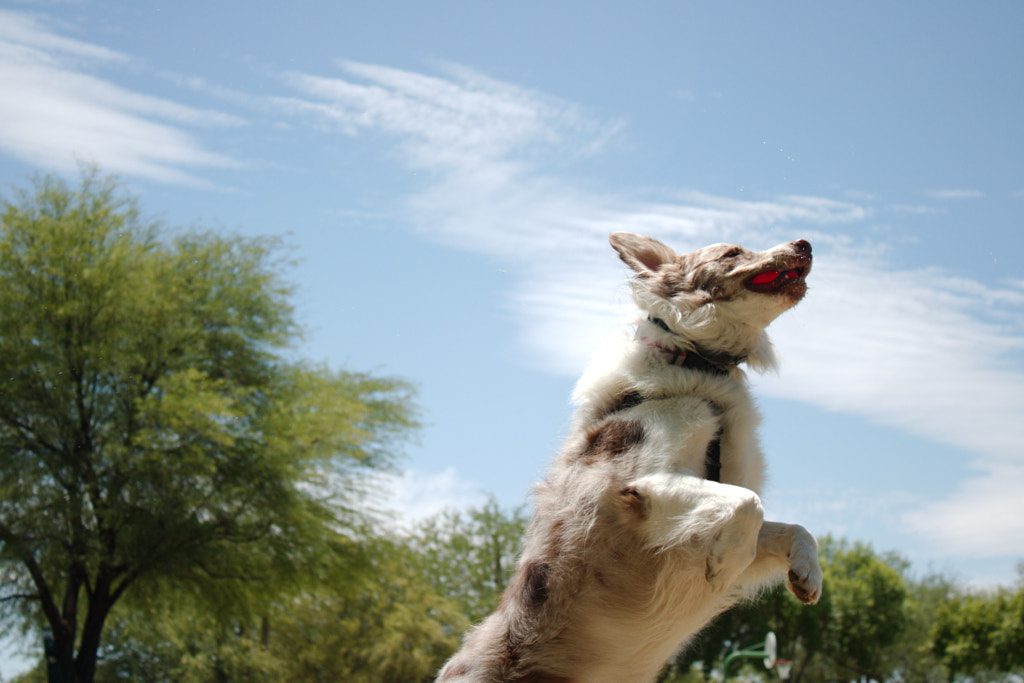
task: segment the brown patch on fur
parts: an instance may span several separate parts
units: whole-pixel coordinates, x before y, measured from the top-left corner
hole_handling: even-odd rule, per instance
[[[626,420],[607,420],[586,433],[586,446],[581,454],[584,461],[591,463],[604,459],[614,459],[621,455],[644,440],[646,435],[643,426],[638,422]]]
[[[654,277],[653,281],[649,285],[652,291],[661,298],[670,299],[675,295],[684,292],[693,292],[693,286],[687,273],[674,263],[665,265]]]
[[[522,639],[515,634],[508,632],[505,635],[505,643],[499,659],[499,669],[506,672],[512,670],[519,662],[521,654]]]
[[[680,255],[675,262],[666,264],[653,276],[650,286],[652,292],[664,299],[674,299],[685,298],[693,306],[701,306],[717,301],[727,301],[733,298],[724,291],[719,284],[731,263],[732,257],[724,258],[702,252]]]
[[[646,518],[647,512],[647,504],[640,492],[634,486],[627,486],[618,493],[618,503],[631,513],[642,519]]]
[[[499,669],[501,673],[501,680],[514,681],[518,683],[571,683],[572,679],[552,672],[543,668],[535,668],[522,661],[525,639],[509,631],[505,637],[505,644],[499,659]]]
[[[506,609],[511,607],[510,603],[514,603],[520,608],[524,608],[529,611],[539,608],[546,602],[549,596],[549,578],[551,571],[551,564],[545,561],[533,560],[520,565],[502,596],[499,603],[499,609]]]
[[[642,277],[646,277],[651,274],[658,271],[663,265],[672,261],[676,258],[675,251],[662,243],[649,237],[623,232],[619,232],[609,235],[610,243],[617,252],[620,258],[625,263]]]
[[[550,565],[545,562],[534,561],[528,563],[525,567],[525,579],[522,591],[522,601],[531,606],[538,606],[544,603],[548,597],[548,577],[550,573]]]

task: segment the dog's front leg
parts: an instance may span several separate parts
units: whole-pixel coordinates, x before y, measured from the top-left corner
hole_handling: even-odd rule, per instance
[[[638,479],[632,488],[645,506],[645,535],[648,546],[670,549],[675,546],[703,547],[706,559],[705,576],[713,591],[720,592],[728,589],[756,558],[759,542],[759,532],[763,519],[763,510],[759,497],[749,489],[710,481],[694,476],[675,474],[657,474]]]
[[[813,604],[819,601],[822,591],[822,572],[817,553],[817,541],[803,526],[769,521],[765,521],[758,534],[756,559],[739,578],[740,584],[752,587],[776,582],[785,571],[788,589],[805,604]]]

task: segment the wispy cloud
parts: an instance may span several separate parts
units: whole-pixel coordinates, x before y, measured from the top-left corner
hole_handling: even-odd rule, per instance
[[[410,166],[435,172],[434,184],[410,200],[410,216],[431,235],[459,248],[494,255],[516,264],[519,277],[508,303],[520,322],[523,340],[538,365],[558,374],[576,376],[602,334],[614,326],[624,307],[623,270],[609,254],[607,232],[624,229],[654,235],[683,250],[718,241],[735,241],[758,249],[800,235],[813,240],[817,258],[811,293],[798,314],[781,318],[773,331],[786,360],[783,374],[757,380],[763,392],[857,415],[975,453],[978,475],[949,498],[913,508],[904,518],[911,528],[944,543],[965,542],[970,524],[983,524],[989,512],[1000,512],[1001,534],[977,535],[971,539],[996,554],[1008,552],[997,540],[1024,535],[1024,499],[1000,486],[998,502],[984,499],[993,472],[1017,472],[1024,464],[1024,373],[1018,360],[1024,347],[1024,298],[1018,288],[1001,289],[935,269],[900,270],[886,259],[886,249],[859,239],[873,212],[852,194],[847,202],[826,197],[788,196],[753,202],[687,190],[650,199],[623,193],[595,194],[551,173],[544,159],[585,149],[589,135],[598,149],[620,127],[589,120],[571,105],[464,71],[441,78],[346,62],[346,79],[294,74],[288,79],[299,95],[283,104],[336,125],[350,135],[369,130],[395,135]],[[981,198],[977,190],[940,190],[928,194],[942,200]],[[935,521],[959,515],[958,525]]]
[[[984,196],[982,192],[974,189],[936,189],[925,192],[929,197],[939,200],[957,200],[980,199]]]
[[[62,55],[66,58],[79,58],[89,62],[97,61],[126,63],[130,60],[124,55],[113,50],[62,36],[45,27],[30,15],[14,11],[0,10],[0,41],[21,46],[25,48],[37,51],[37,58],[50,59],[49,55],[56,54]]]
[[[933,215],[947,212],[946,209],[933,206],[916,204],[896,204],[889,207],[890,210],[897,213],[921,215]]]
[[[885,259],[852,255],[840,250],[830,250],[817,259],[811,294],[799,309],[800,323],[784,317],[775,325],[774,335],[787,360],[784,375],[762,379],[765,390],[781,395],[796,396],[821,407],[867,416],[874,421],[957,446],[980,457],[1014,461],[1024,455],[1024,421],[1019,419],[1020,406],[1024,406],[1024,373],[1012,359],[1024,349],[1024,300],[1018,290],[993,288],[934,269],[904,271],[888,268]]]
[[[1024,489],[1024,462],[979,463],[980,475],[966,481],[951,497],[928,502],[903,517],[913,529],[941,542],[945,553],[951,556],[990,557],[1019,556],[1024,544],[1024,525],[1022,519],[1021,493]]]
[[[237,117],[220,112],[193,108],[168,100],[130,91],[88,72],[93,68],[123,66],[131,59],[112,50],[62,36],[28,14],[0,10],[0,90],[6,94],[0,100],[0,149],[29,163],[45,168],[71,169],[81,160],[96,162],[106,169],[174,183],[202,183],[192,169],[240,167],[240,162],[205,148],[185,127],[236,126],[243,122]]]
[[[581,115],[574,107],[548,96],[491,79],[462,66],[447,65],[448,79],[374,65],[343,61],[337,64],[349,79],[292,72],[284,76],[286,82],[300,93],[302,97],[278,99],[278,104],[294,112],[312,115],[352,135],[364,130],[377,130],[393,134],[401,138],[407,162],[420,169],[456,172],[476,167],[486,171],[538,153],[567,152],[581,154],[596,151],[619,129],[617,125],[598,125]]]
[[[406,470],[397,475],[382,477],[378,483],[378,505],[384,513],[391,513],[395,522],[405,527],[447,510],[457,510],[481,506],[487,501],[484,492],[476,485],[461,478],[454,468],[450,467],[442,471],[430,473],[413,470]]]

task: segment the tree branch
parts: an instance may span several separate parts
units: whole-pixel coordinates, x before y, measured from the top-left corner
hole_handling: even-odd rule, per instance
[[[37,561],[30,555],[25,555],[20,558],[29,573],[39,592],[39,600],[44,613],[52,629],[57,630],[61,623],[61,617],[59,609],[54,601],[53,596],[45,577]]]

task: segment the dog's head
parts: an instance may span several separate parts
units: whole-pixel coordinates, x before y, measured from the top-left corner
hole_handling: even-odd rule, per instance
[[[717,244],[678,256],[671,248],[652,238],[621,232],[610,235],[610,242],[621,258],[637,274],[632,282],[634,299],[642,311],[665,322],[672,332],[696,348],[734,355],[757,367],[770,366],[773,362],[772,346],[763,331],[771,321],[801,300],[808,289],[805,280],[812,266],[811,245],[803,240],[792,241],[763,252],[752,252],[735,245]]]

